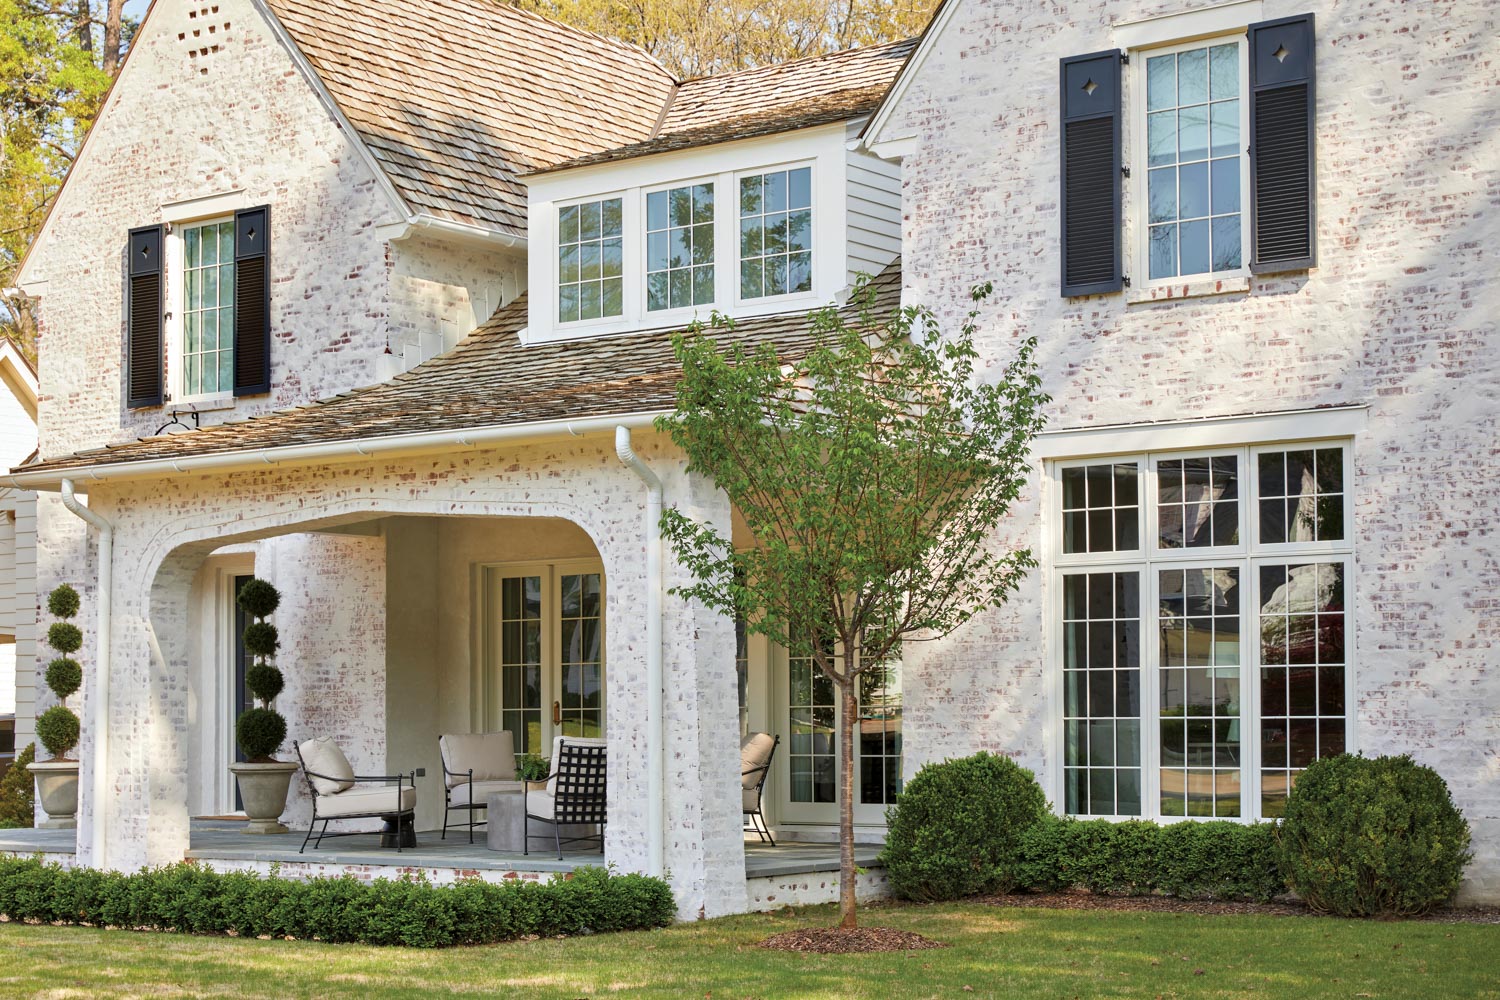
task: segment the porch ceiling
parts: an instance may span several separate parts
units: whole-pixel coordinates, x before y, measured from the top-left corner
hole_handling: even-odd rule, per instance
[[[670,344],[674,328],[559,343],[523,345],[518,335],[528,319],[525,294],[504,306],[456,347],[386,382],[268,415],[51,458],[14,470],[17,485],[42,486],[76,473],[130,475],[132,464],[168,462],[218,455],[294,462],[297,454],[275,455],[276,450],[376,440],[391,448],[425,435],[665,411],[673,407],[680,370]],[[725,346],[773,343],[786,358],[797,358],[811,347],[814,336],[805,311],[739,320],[732,331],[717,331],[714,338]],[[878,312],[886,313],[900,303],[901,275],[899,257],[875,279]],[[844,307],[852,322],[855,310]]]

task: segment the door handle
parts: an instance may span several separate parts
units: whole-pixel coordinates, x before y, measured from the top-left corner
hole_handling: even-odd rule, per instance
[[[559,701],[554,701],[552,708],[552,720],[555,726],[561,725],[562,719]]]

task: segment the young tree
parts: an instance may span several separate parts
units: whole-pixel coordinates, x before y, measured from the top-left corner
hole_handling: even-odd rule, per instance
[[[672,508],[662,515],[663,533],[696,582],[677,591],[725,614],[743,614],[750,630],[787,644],[793,656],[808,656],[835,686],[841,706],[838,739],[840,770],[841,928],[856,927],[854,841],[854,741],[860,677],[899,657],[903,642],[944,637],[984,609],[1000,606],[1035,562],[1028,549],[1000,550],[992,542],[997,528],[1030,477],[1029,444],[1042,426],[1045,403],[1033,358],[1035,340],[1022,341],[1014,358],[999,371],[976,371],[975,333],[980,307],[992,290],[988,284],[973,289],[973,304],[955,337],[942,337],[932,312],[912,307],[877,316],[873,288],[862,278],[854,291],[854,323],[833,306],[811,314],[816,346],[789,366],[770,344],[723,353],[700,326],[679,336],[674,344],[683,369],[674,412],[658,424],[686,452],[690,469],[710,477],[726,492],[754,536],[754,547],[736,550],[728,537]]]

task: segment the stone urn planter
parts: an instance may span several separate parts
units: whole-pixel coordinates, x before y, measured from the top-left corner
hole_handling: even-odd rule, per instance
[[[78,800],[79,762],[73,761],[53,760],[28,764],[28,771],[34,776],[38,801],[49,818],[39,825],[44,829],[76,829],[76,816]]]
[[[288,828],[279,821],[285,806],[292,777],[299,768],[296,762],[269,761],[261,763],[234,763],[229,766],[237,780],[241,799],[248,822],[243,832],[251,834],[279,834],[288,832]]]

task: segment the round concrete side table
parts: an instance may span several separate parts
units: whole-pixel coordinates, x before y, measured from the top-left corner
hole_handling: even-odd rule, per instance
[[[525,845],[525,801],[524,782],[513,782],[514,787],[490,792],[487,797],[487,845],[490,850],[518,854],[523,852]]]

